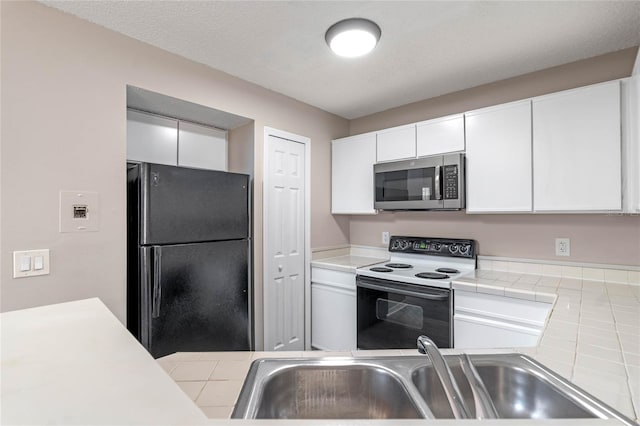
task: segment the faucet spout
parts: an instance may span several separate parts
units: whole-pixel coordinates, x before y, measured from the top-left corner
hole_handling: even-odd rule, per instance
[[[418,351],[428,356],[439,379],[444,388],[448,400],[454,415],[456,419],[466,419],[470,418],[469,411],[464,401],[456,381],[451,371],[439,350],[433,341],[426,336],[423,335],[418,337],[417,342]]]

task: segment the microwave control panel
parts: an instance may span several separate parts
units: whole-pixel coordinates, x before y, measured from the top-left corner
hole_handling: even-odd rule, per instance
[[[445,165],[443,169],[444,169],[443,178],[443,185],[444,199],[458,199],[458,165]]]

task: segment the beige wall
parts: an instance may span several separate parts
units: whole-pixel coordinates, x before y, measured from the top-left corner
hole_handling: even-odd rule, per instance
[[[127,84],[254,119],[256,287],[261,288],[262,175],[263,127],[268,126],[309,137],[311,141],[312,247],[323,247],[348,243],[348,218],[330,215],[330,139],[348,134],[347,120],[134,40],[36,3],[26,2],[2,2],[1,14],[2,84],[1,209],[1,310],[5,311],[95,296],[100,297],[121,321],[125,320],[125,198],[126,88]],[[58,194],[60,190],[90,190],[100,192],[100,232],[77,234],[58,233]],[[51,248],[51,275],[12,280],[12,250]]]
[[[385,212],[375,216],[352,216],[350,223],[351,244],[380,246],[381,232],[387,231],[394,235],[411,235],[441,237],[475,238],[479,243],[479,253],[483,255],[633,265],[640,265],[640,216],[577,215],[467,215],[463,212]],[[601,56],[434,98],[353,120],[350,124],[350,135],[419,121],[520,99],[623,77],[630,76],[636,57],[637,48],[631,48]],[[571,254],[569,258],[555,256],[555,237],[571,237]]]

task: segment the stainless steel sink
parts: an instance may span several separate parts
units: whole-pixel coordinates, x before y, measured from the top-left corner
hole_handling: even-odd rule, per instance
[[[272,377],[266,382],[262,390],[262,395],[256,407],[256,418],[261,419],[320,419],[324,418],[345,419],[363,419],[416,418],[422,417],[399,379],[390,372],[379,367],[363,365],[325,366],[305,365],[299,367],[285,368],[273,373]]]
[[[596,410],[589,410],[589,405],[584,403],[571,389],[565,388],[559,383],[555,385],[548,375],[544,374],[532,365],[528,365],[512,360],[497,361],[493,359],[480,360],[476,358],[473,363],[488,391],[499,418],[529,418],[549,419],[572,418],[598,418]],[[412,380],[436,418],[455,418],[434,369],[430,366],[423,366],[412,372]],[[448,357],[448,363],[472,417],[476,415],[472,391],[457,360]]]
[[[453,414],[443,388],[436,375],[429,358],[425,356],[406,356],[408,357],[263,359],[253,362],[231,418],[362,419],[435,418],[452,418]],[[528,357],[517,354],[472,355],[470,359],[482,379],[495,406],[499,418],[510,419],[519,418],[542,419],[573,418],[592,418],[617,419],[628,425],[635,425],[632,421]],[[460,355],[448,355],[444,357],[452,371],[471,414],[475,417],[474,402],[470,386],[460,367]]]

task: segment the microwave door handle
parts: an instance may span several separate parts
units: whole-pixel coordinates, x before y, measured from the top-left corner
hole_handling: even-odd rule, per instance
[[[435,199],[440,201],[441,197],[441,185],[440,187],[441,179],[441,168],[438,164],[435,167],[435,182],[434,187],[435,185]]]

